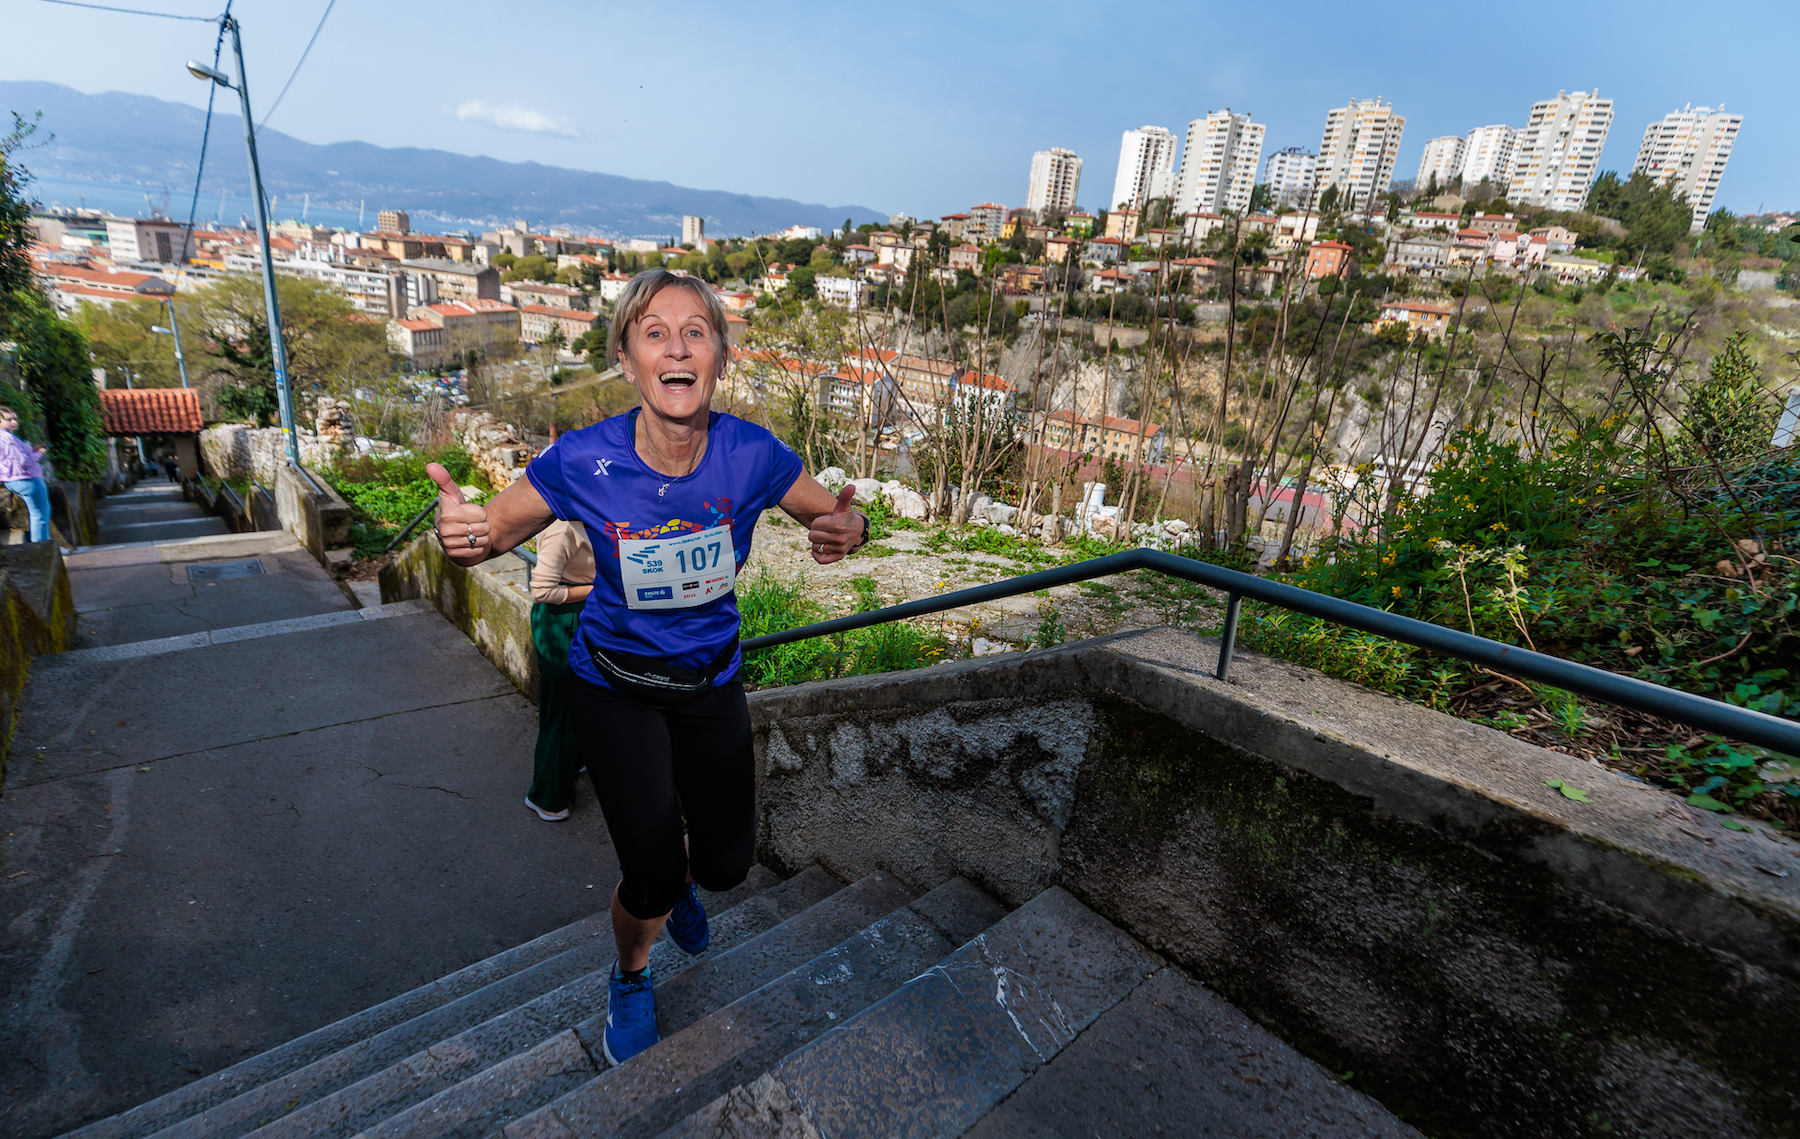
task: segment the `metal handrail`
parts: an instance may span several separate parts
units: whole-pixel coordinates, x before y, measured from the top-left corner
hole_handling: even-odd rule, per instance
[[[1140,548],[1010,579],[744,640],[742,648],[746,652],[1144,568],[1224,591],[1228,601],[1215,676],[1227,681],[1236,641],[1240,601],[1245,597],[1455,657],[1493,669],[1800,757],[1800,723],[1658,684],[1585,665],[1166,552]]]
[[[438,500],[434,497],[423,510],[422,510],[404,527],[395,536],[382,550],[382,556],[389,554],[396,546],[409,537],[419,524],[437,510]]]

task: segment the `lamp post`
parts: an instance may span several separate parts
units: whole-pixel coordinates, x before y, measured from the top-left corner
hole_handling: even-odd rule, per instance
[[[190,60],[186,67],[194,76],[237,91],[240,98],[260,248],[267,317],[281,422],[289,465],[299,470],[300,461],[288,372],[288,361],[274,278],[267,211],[261,180],[250,101],[248,94],[238,21],[227,14],[221,25],[231,33],[238,70],[238,83],[234,86],[225,74],[212,67]]]
[[[178,326],[171,298],[165,298],[165,304],[169,315],[170,327],[166,328],[155,324],[151,328],[151,333],[172,335],[174,350],[183,389],[190,387],[180,339]]]

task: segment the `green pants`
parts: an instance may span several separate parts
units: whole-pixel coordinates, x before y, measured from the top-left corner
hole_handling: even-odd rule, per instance
[[[563,604],[533,604],[531,611],[531,629],[539,666],[538,727],[534,758],[534,777],[528,794],[531,801],[546,811],[558,811],[571,806],[578,770],[581,766],[569,710],[569,689],[573,678],[568,662],[570,644],[578,625],[583,601]]]

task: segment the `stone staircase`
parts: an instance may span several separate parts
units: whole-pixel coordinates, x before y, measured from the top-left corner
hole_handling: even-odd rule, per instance
[[[1054,1118],[1057,1134],[1412,1135],[1412,1130],[1275,1039],[1057,887],[1011,911],[960,877],[920,894],[881,872],[846,885],[817,867],[783,880],[759,867],[739,890],[705,898],[713,918],[709,951],[688,959],[664,939],[652,951],[662,1043],[614,1068],[600,1054],[611,942],[600,916],[580,921],[77,1132],[81,1139],[194,1136],[506,1136],[513,1139],[583,1136],[996,1136],[1042,1132],[1043,1118]]]
[[[96,508],[99,544],[112,545],[150,540],[165,541],[225,534],[230,532],[224,520],[206,513],[200,506],[184,499],[181,485],[160,481],[143,481],[123,492],[102,498]]]
[[[425,601],[359,610],[286,534],[220,535],[168,486],[152,484],[106,500],[99,544],[69,559],[84,648],[36,662],[0,812],[9,877],[0,883],[0,925],[20,935],[0,953],[0,1132],[84,1136],[641,1136],[796,1137],[1068,1134],[1411,1135],[1416,1133],[1056,886],[1012,909],[961,877],[917,889],[881,870],[847,883],[816,866],[786,878],[759,866],[737,890],[709,896],[710,949],[691,959],[663,940],[652,951],[662,1043],[614,1068],[600,1050],[613,950],[605,913],[583,915],[617,876],[596,809],[549,828],[521,808],[533,715],[527,702]],[[514,930],[550,930],[510,949]]]

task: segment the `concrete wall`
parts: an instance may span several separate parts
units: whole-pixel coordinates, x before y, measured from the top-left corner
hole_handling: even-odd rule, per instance
[[[446,617],[472,639],[482,653],[531,699],[536,700],[538,678],[536,655],[530,628],[530,600],[527,587],[525,562],[510,554],[468,570],[454,564],[445,555],[433,532],[428,529],[396,552],[379,573],[382,603],[423,598],[430,600]]]
[[[1031,654],[758,693],[751,698],[760,754],[761,858],[788,871],[817,861],[844,877],[885,868],[921,888],[960,872],[1014,903],[1059,883],[1430,1134],[1789,1135],[1800,1112],[1800,846],[1771,832],[1732,833],[1667,793],[1574,759],[1295,667],[1242,653],[1229,685],[1212,680],[1213,648],[1166,629]],[[1544,784],[1554,778],[1589,791],[1589,803],[1571,802]]]
[[[31,659],[40,654],[66,651],[74,642],[76,615],[68,575],[54,541],[0,547],[0,788],[4,787],[13,736],[14,721],[28,677]]]
[[[273,490],[276,509],[281,527],[291,533],[322,565],[326,563],[326,551],[349,545],[352,509],[329,484],[315,474],[310,483],[287,465],[276,468]]]

